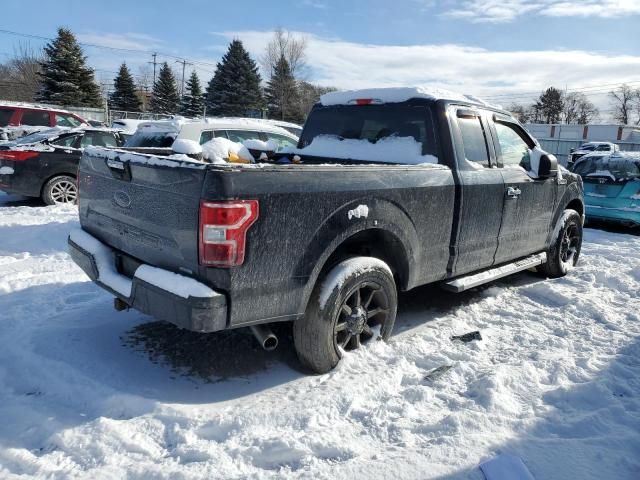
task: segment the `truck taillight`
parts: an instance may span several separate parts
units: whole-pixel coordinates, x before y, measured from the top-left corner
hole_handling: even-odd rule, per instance
[[[36,157],[38,154],[38,152],[28,151],[14,151],[9,150],[5,151],[0,151],[0,159],[4,160],[19,161],[24,161],[30,158]]]
[[[235,200],[233,201],[211,202],[201,201],[200,208],[199,244],[200,264],[208,266],[229,267],[241,265],[244,261],[246,241],[246,232],[259,216],[258,200]]]

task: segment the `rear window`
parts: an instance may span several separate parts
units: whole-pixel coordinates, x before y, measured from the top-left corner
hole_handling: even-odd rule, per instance
[[[124,146],[126,147],[147,148],[170,148],[177,136],[177,132],[173,131],[147,131],[143,130],[139,130],[127,140]]]
[[[617,181],[630,180],[628,179],[640,178],[640,162],[622,158],[611,158],[607,156],[589,156],[573,165],[572,171],[586,179],[590,177],[605,177]]]
[[[15,111],[15,109],[4,108],[0,108],[0,127],[4,127],[9,125],[9,122]]]
[[[24,111],[22,114],[22,118],[20,124],[28,126],[49,126],[50,122],[49,117],[49,112],[45,111]]]
[[[320,135],[328,135],[335,136],[341,139],[350,139],[367,140],[372,143],[387,137],[412,137],[422,145],[422,155],[428,154],[437,155],[431,120],[431,111],[423,106],[416,106],[396,104],[384,104],[386,105],[346,106],[342,105],[327,107],[321,107],[314,109],[308,118],[300,139],[300,147],[304,148],[310,144],[314,138]]]

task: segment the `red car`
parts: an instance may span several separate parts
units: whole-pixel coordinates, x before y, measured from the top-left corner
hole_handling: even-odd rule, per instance
[[[84,119],[70,112],[64,110],[34,105],[0,101],[0,140],[11,140],[38,129],[37,127],[52,127],[56,126],[67,127],[72,127],[89,126],[88,122]]]

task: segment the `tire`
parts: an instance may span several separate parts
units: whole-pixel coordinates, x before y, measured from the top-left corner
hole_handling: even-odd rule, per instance
[[[73,177],[65,175],[61,175],[53,178],[48,181],[43,188],[42,199],[47,205],[72,204],[76,204],[77,200],[77,190],[76,179]]]
[[[338,364],[344,352],[358,348],[364,343],[381,339],[386,340],[390,337],[395,321],[397,309],[397,292],[392,272],[386,263],[379,259],[371,257],[355,257],[344,261],[336,266],[316,284],[308,305],[305,317],[294,322],[293,331],[294,343],[299,360],[307,368],[318,374],[327,373]]]
[[[555,278],[565,276],[571,268],[577,264],[581,249],[583,234],[582,218],[577,211],[570,209],[566,209],[559,219],[554,230],[554,234],[551,245],[547,253],[547,262],[536,269],[546,277]]]

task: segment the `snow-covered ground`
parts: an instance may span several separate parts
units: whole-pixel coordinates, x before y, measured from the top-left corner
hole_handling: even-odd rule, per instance
[[[0,477],[101,478],[397,478],[483,478],[477,465],[503,452],[520,457],[536,479],[640,479],[640,236],[587,229],[580,266],[563,279],[548,281],[527,272],[457,296],[429,286],[401,296],[401,308],[394,335],[389,344],[377,343],[345,358],[337,370],[321,377],[300,374],[284,328],[282,346],[271,355],[258,350],[252,338],[242,332],[202,335],[184,332],[135,312],[115,313],[110,296],[92,284],[66,255],[66,233],[77,224],[75,208],[45,207],[0,193]],[[451,341],[449,336],[480,329],[483,340],[465,344]],[[430,371],[441,366],[453,367],[434,380],[427,378]]]

